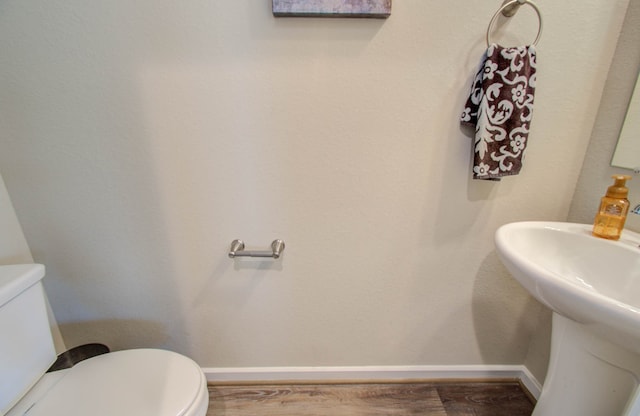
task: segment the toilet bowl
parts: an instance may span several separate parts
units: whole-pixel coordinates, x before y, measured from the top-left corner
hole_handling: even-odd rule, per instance
[[[41,280],[44,275],[44,267],[40,265],[15,265],[11,266],[0,266],[0,330],[3,335],[3,341],[0,345],[0,414],[8,416],[26,415],[33,416],[115,416],[205,416],[208,405],[208,394],[205,377],[200,367],[192,360],[174,352],[156,349],[136,349],[113,352],[101,355],[82,361],[69,369],[46,373],[47,368],[54,362],[56,357],[49,329]]]
[[[137,349],[114,352],[94,357],[79,363],[70,369],[46,374],[47,380],[40,381],[44,384],[31,389],[33,393],[24,397],[9,412],[6,416],[22,416],[29,409],[28,416],[58,416],[81,415],[104,416],[124,415],[151,416],[202,416],[206,414],[208,403],[208,395],[205,378],[200,368],[191,360],[179,354],[169,351],[149,349]],[[45,390],[44,394],[38,391]]]

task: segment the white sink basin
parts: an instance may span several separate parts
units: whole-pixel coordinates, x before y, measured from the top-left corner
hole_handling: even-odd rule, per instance
[[[640,234],[624,230],[620,241],[611,241],[591,236],[592,225],[556,222],[520,222],[500,226],[495,235],[496,247],[501,260],[514,277],[538,300],[554,311],[550,365],[542,391],[533,416],[578,415],[582,416],[623,415],[640,415]]]
[[[496,246],[502,261],[515,278],[538,300],[556,312],[577,322],[593,326],[595,330],[640,353],[640,235],[626,230],[619,241],[611,241],[591,236],[592,225],[552,222],[520,222],[503,225],[496,233]]]

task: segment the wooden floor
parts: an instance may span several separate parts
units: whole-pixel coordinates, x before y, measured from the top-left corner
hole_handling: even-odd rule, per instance
[[[531,416],[534,405],[518,382],[503,382],[475,383],[433,383],[429,382],[400,384],[310,384],[288,385],[209,385],[210,401],[207,416],[288,416],[329,415],[333,416],[354,415],[418,415],[441,416]]]

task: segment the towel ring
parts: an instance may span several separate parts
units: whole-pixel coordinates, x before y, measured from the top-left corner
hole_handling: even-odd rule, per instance
[[[488,28],[486,37],[487,43],[487,47],[491,45],[490,35],[495,22],[500,14],[509,8],[526,4],[530,5],[534,9],[537,14],[539,21],[539,26],[538,33],[532,45],[536,46],[540,39],[542,34],[543,25],[543,21],[541,13],[539,9],[532,1],[526,0],[514,0],[504,3],[502,6],[494,15],[491,20]]]

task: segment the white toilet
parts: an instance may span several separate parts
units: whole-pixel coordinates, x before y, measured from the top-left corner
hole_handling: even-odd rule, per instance
[[[173,352],[154,349],[142,349],[119,351],[97,356],[81,362],[69,369],[46,373],[50,365],[57,359],[50,331],[43,288],[41,282],[44,275],[44,266],[34,264],[22,265],[0,266],[0,383],[0,415],[5,416],[89,416],[205,416],[208,405],[208,394],[205,377],[200,367],[193,360]]]

